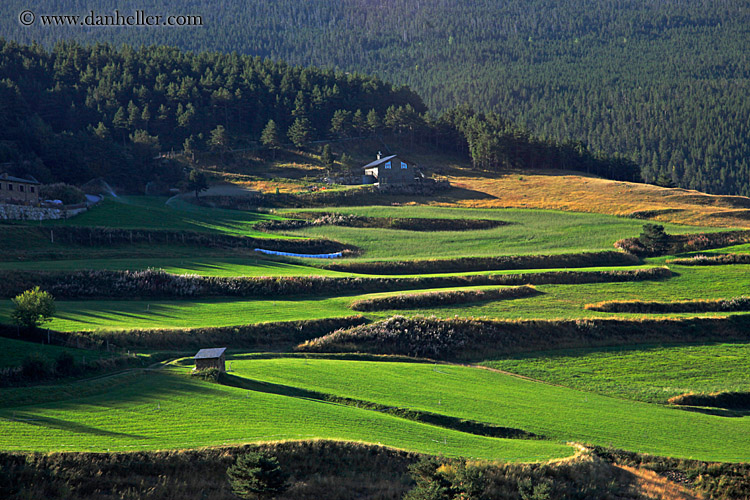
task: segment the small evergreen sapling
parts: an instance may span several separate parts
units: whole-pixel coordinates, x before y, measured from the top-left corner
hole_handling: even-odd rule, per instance
[[[281,468],[277,459],[263,452],[250,452],[238,457],[234,465],[228,468],[227,474],[234,494],[240,498],[247,499],[270,499],[283,492],[289,487],[287,480],[288,476]]]

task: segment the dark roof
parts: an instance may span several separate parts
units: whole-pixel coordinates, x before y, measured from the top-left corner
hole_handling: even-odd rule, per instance
[[[396,157],[398,155],[391,155],[372,162],[364,166],[363,168],[369,168],[377,166],[384,163],[389,160]]]
[[[33,179],[25,179],[12,176],[11,176],[6,173],[2,173],[4,174],[0,174],[0,179],[8,181],[19,182],[31,184],[40,184],[37,180]]]
[[[208,349],[201,349],[194,357],[194,359],[207,359],[220,358],[224,353],[227,348],[212,348]]]

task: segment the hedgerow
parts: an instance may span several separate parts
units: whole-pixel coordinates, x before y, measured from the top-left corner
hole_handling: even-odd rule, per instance
[[[355,247],[324,239],[290,239],[258,238],[192,231],[132,229],[104,227],[66,226],[57,226],[53,228],[35,228],[54,243],[62,242],[82,246],[106,246],[136,244],[173,244],[197,246],[205,248],[263,248],[269,250],[297,253],[330,253],[347,250],[351,252],[356,251]],[[25,226],[18,230],[27,230]]]
[[[0,336],[38,342],[51,342],[56,345],[94,349],[160,349],[181,351],[200,348],[211,345],[239,348],[276,347],[291,345],[338,330],[364,324],[367,320],[361,316],[349,316],[349,317],[251,324],[227,327],[209,327],[182,329],[143,329],[88,332],[65,332],[29,329],[25,330],[5,325],[0,325]]]
[[[750,408],[750,392],[715,392],[717,393],[703,394],[687,393],[669,398],[668,403],[675,405],[694,406],[701,406],[718,408],[746,410]]]
[[[653,471],[664,477],[691,487],[703,494],[705,498],[713,500],[737,500],[750,498],[750,463],[715,463],[685,459],[680,459],[647,455],[601,447],[592,447],[593,452],[598,456],[612,463],[642,468]]]
[[[138,271],[86,270],[67,272],[43,271],[0,271],[0,297],[13,297],[36,285],[60,299],[101,298],[190,298],[223,296],[232,297],[275,297],[282,296],[378,292],[413,289],[486,285],[567,284],[636,281],[665,279],[671,276],[669,269],[661,267],[630,270],[592,271],[557,271],[524,274],[397,278],[328,277],[316,276],[270,277],[224,277],[171,274],[161,270],[150,269]]]
[[[646,256],[667,255],[718,248],[746,243],[750,242],[750,231],[727,231],[723,232],[684,234],[679,235],[669,234],[665,245],[661,248],[649,248],[638,238],[626,238],[618,241],[613,245],[617,248],[629,253],[640,256]]]
[[[562,268],[618,266],[631,266],[640,263],[639,259],[633,255],[628,253],[611,251],[552,255],[525,255],[490,257],[470,257],[451,259],[435,259],[425,260],[354,262],[325,264],[324,268],[337,271],[365,274],[424,274],[489,271],[496,270]]]
[[[520,287],[506,288],[487,290],[459,290],[411,294],[403,294],[359,300],[352,303],[349,308],[358,311],[377,311],[395,309],[405,309],[435,307],[447,305],[484,301],[509,299],[532,296],[538,293],[533,286],[522,286]]]
[[[356,352],[376,354],[394,354],[445,360],[486,359],[523,352],[561,349],[671,342],[671,343],[750,340],[750,317],[739,315],[724,318],[639,319],[635,320],[599,319],[559,320],[528,320],[510,321],[456,318],[444,319],[433,317],[411,317],[395,316],[381,321],[336,331],[328,335],[301,343],[295,350],[306,352]]]
[[[665,263],[672,264],[690,266],[728,265],[735,264],[750,264],[750,254],[726,254],[722,255],[699,255],[687,258],[680,258],[668,260]]]
[[[605,301],[594,304],[585,304],[584,309],[603,312],[622,313],[640,313],[644,314],[706,312],[725,312],[746,311],[750,310],[750,297],[745,296],[728,299],[675,301],[667,302],[634,300],[630,301]]]
[[[489,229],[509,224],[505,221],[482,219],[450,219],[416,218],[371,217],[330,213],[317,213],[302,212],[286,215],[296,219],[262,221],[255,224],[254,228],[263,231],[275,231],[290,230],[327,225],[362,228],[374,228],[419,231],[461,231]]]

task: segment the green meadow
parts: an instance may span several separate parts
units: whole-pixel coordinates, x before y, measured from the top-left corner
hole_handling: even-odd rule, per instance
[[[230,362],[234,374],[259,381],[290,386],[393,406],[426,411],[526,430],[559,442],[576,441],[653,454],[707,460],[750,461],[750,448],[745,440],[738,437],[750,434],[750,417],[730,418],[685,411],[652,404],[624,400],[552,385],[478,368],[453,365],[289,358],[273,359],[254,359],[250,356],[235,356]]]
[[[72,355],[76,362],[80,363],[86,360],[90,361],[111,355],[102,351],[90,351],[65,347],[43,344],[32,344],[24,341],[0,337],[0,369],[8,367],[13,367],[21,365],[23,359],[32,354],[52,361],[63,352]]]
[[[108,227],[130,229],[164,229],[222,233],[241,236],[268,237],[268,234],[255,230],[252,226],[258,221],[279,218],[274,216],[252,212],[229,210],[197,206],[176,198],[140,196],[125,196],[116,198],[106,197],[100,205],[82,214],[67,220],[46,221],[41,224],[52,227],[63,225]]]
[[[427,453],[515,461],[541,461],[573,455],[567,442],[581,442],[667,456],[723,461],[749,461],[750,449],[740,436],[750,435],[750,415],[733,418],[678,409],[661,404],[671,396],[690,391],[699,392],[748,390],[750,369],[748,344],[716,344],[708,345],[647,346],[536,353],[485,362],[485,368],[441,364],[329,359],[320,356],[272,357],[230,350],[228,362],[233,374],[249,383],[232,387],[190,378],[184,365],[158,370],[133,369],[74,382],[0,389],[0,450],[53,451],[128,451],[202,447],[272,440],[329,439],[360,441]],[[255,222],[288,216],[286,209],[270,214],[197,207],[180,200],[132,196],[106,200],[89,212],[69,220],[41,223],[49,229],[63,225],[182,230],[255,237],[311,237],[332,239],[361,248],[354,260],[397,260],[531,254],[553,254],[613,250],[614,241],[640,234],[644,221],[601,215],[542,210],[482,209],[412,206],[321,209],[370,217],[463,218],[503,220],[510,224],[489,230],[424,232],[323,226],[275,234],[254,230]],[[57,312],[46,328],[68,332],[140,329],[214,327],[356,315],[349,307],[356,300],[388,295],[446,290],[431,289],[376,293],[342,292],[333,296],[316,294],[257,299],[232,298],[95,300],[56,300]],[[750,265],[703,266],[669,266],[675,275],[660,281],[550,285],[537,285],[538,295],[516,299],[365,313],[367,320],[380,320],[397,314],[498,319],[552,319],[719,316],[726,313],[649,315],[603,313],[584,309],[585,304],[616,300],[662,301],[730,298],[746,295],[750,287]],[[221,277],[244,276],[358,276],[321,268],[326,262],[295,259],[264,258],[249,252],[162,245],[152,248],[143,245],[91,248],[49,242],[45,235],[27,227],[0,241],[0,251],[8,251],[0,270],[71,271],[85,269],[137,270],[156,267],[171,273]],[[523,430],[545,437],[540,440],[494,439],[420,423],[380,412],[303,397],[304,390]],[[0,368],[15,366],[31,351],[52,359],[65,350],[79,359],[96,353],[0,338]],[[720,229],[664,224],[669,233],[706,232]],[[27,254],[23,231],[35,234],[38,252]],[[535,274],[556,268],[457,274]],[[10,322],[11,301],[1,300],[0,323]],[[662,265],[668,257],[659,257],[622,270]],[[748,251],[750,244],[712,252]],[[488,368],[524,375],[526,379]],[[587,268],[583,272],[616,268]],[[447,289],[483,289],[495,286]]]
[[[320,210],[371,217],[453,218],[490,219],[506,221],[510,224],[493,229],[455,232],[447,231],[429,232],[325,226],[312,227],[283,233],[290,235],[332,239],[354,245],[365,251],[361,258],[367,260],[390,259],[415,259],[534,254],[553,254],[613,250],[613,244],[620,239],[638,236],[642,229],[643,221],[606,215],[529,209],[462,209],[441,207],[409,206],[405,207],[347,207]],[[669,224],[665,224],[665,231],[675,233],[710,232],[719,229]]]
[[[141,371],[80,384],[82,396],[62,399],[53,395],[51,401],[45,400],[54,387],[39,387],[31,389],[10,389],[10,394],[0,402],[0,447],[4,450],[46,451],[126,451],[205,447],[263,441],[314,439],[319,438],[368,442],[426,453],[516,461],[537,461],[572,455],[573,449],[560,443],[488,438],[405,420],[377,412],[346,406],[224,386],[189,378],[182,369],[180,373]],[[35,391],[35,403],[15,406],[15,391],[27,397],[29,391]]]
[[[614,300],[650,300],[659,301],[732,298],[745,294],[750,287],[750,273],[747,265],[726,266],[671,266],[677,274],[668,280],[634,282],[563,285],[537,285],[538,295],[515,299],[416,309],[403,309],[365,313],[366,317],[375,320],[385,318],[395,314],[414,315],[433,315],[446,318],[457,316],[496,319],[565,319],[590,318],[689,317],[693,316],[712,317],[746,313],[723,313],[637,314],[599,312],[583,309],[587,303]],[[356,300],[402,293],[421,293],[446,289],[425,289],[389,293],[331,296],[300,296],[265,299],[214,298],[181,300],[57,300],[57,313],[49,324],[50,328],[63,331],[110,329],[162,328],[188,328],[206,326],[227,326],[266,322],[348,316],[355,313],[348,307]],[[12,306],[8,299],[0,302],[0,322],[8,322]],[[448,288],[463,290],[493,288],[491,286]]]
[[[518,374],[554,384],[617,397],[664,404],[670,397],[689,392],[700,393],[750,391],[750,344],[717,344],[704,345],[640,346],[634,347],[551,351],[519,355],[508,358],[482,362],[485,366]]]

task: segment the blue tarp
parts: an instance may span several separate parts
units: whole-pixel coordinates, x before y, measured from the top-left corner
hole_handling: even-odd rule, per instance
[[[286,256],[304,258],[312,258],[327,259],[338,258],[343,256],[342,252],[331,253],[325,254],[303,254],[286,252],[267,250],[257,248],[254,250],[262,253],[272,255]]]

